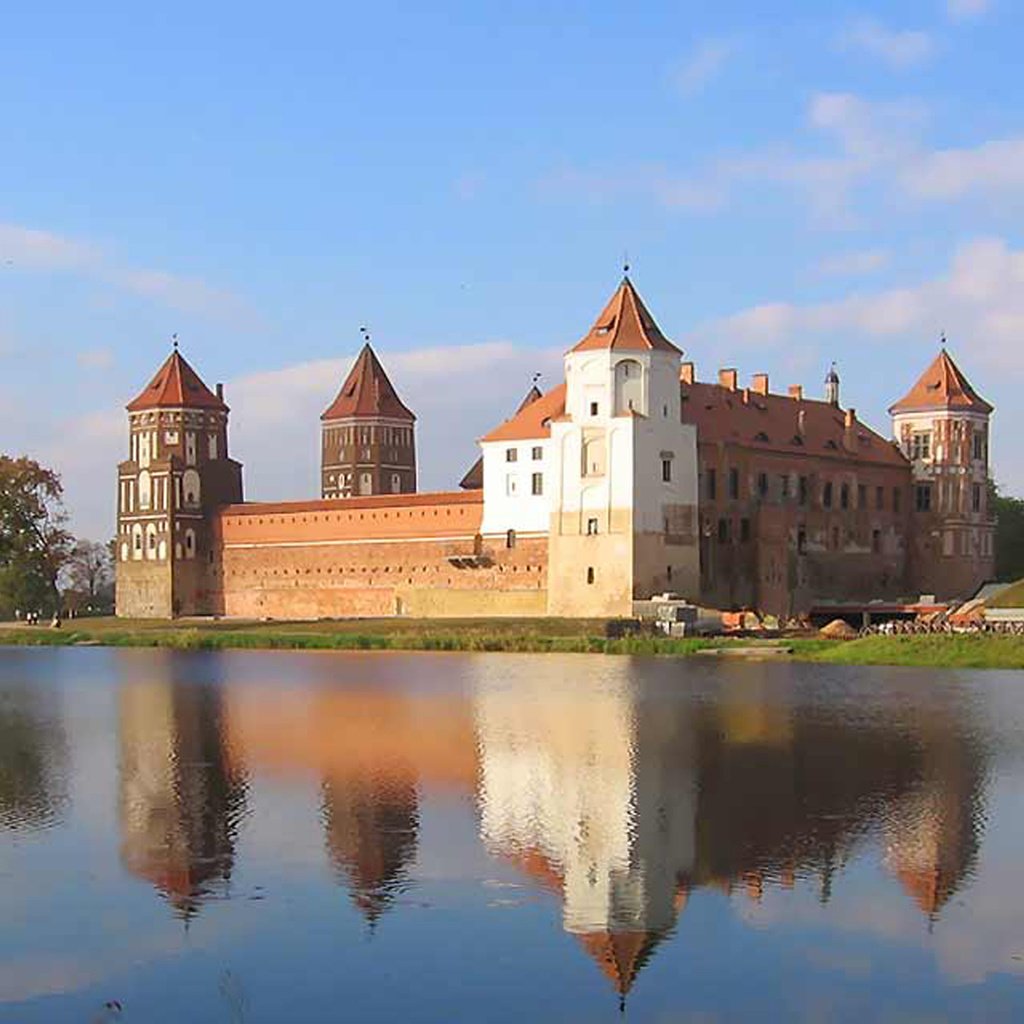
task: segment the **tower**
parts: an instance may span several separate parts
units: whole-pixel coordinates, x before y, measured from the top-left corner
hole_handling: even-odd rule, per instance
[[[401,401],[371,346],[367,341],[333,402],[322,415],[321,495],[323,499],[389,493],[412,493],[416,491],[415,416]]]
[[[241,465],[228,457],[228,412],[221,384],[212,393],[174,345],[174,349],[145,389],[127,407],[129,422],[129,458],[119,465],[117,535],[117,615],[125,617],[167,617],[211,612],[209,567],[215,556],[211,533],[211,513],[217,506],[242,501]]]
[[[838,408],[840,404],[840,378],[835,364],[833,361],[825,379],[825,401],[833,406]]]
[[[699,591],[699,554],[697,544],[697,463],[695,426],[681,423],[680,350],[661,333],[627,275],[588,333],[565,357],[565,415],[551,419],[551,476],[554,482],[549,533],[549,613],[555,615],[630,615],[633,600],[669,590],[696,597]]]
[[[967,597],[993,573],[995,520],[989,504],[989,428],[993,407],[977,394],[945,348],[944,340],[940,353],[905,396],[891,407],[894,437],[911,463],[913,484],[911,496],[912,532],[910,579],[920,591],[941,597]]]

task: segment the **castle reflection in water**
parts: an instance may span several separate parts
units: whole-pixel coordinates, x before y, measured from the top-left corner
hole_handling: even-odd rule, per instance
[[[414,881],[424,794],[447,791],[474,800],[480,841],[489,854],[516,868],[528,883],[558,895],[563,927],[593,959],[623,997],[663,938],[679,925],[692,892],[707,886],[760,901],[768,887],[810,882],[826,903],[859,847],[878,845],[885,865],[925,916],[934,920],[972,871],[978,848],[986,764],[961,713],[939,702],[901,703],[890,713],[827,715],[809,691],[748,666],[679,701],[676,681],[640,686],[630,680],[630,660],[603,660],[597,678],[566,681],[567,670],[592,662],[537,658],[494,661],[464,659],[461,671],[479,672],[462,686],[434,689],[335,681],[336,663],[315,658],[308,685],[282,687],[239,680],[189,681],[189,662],[168,657],[166,678],[123,683],[120,709],[122,858],[127,869],[155,885],[179,914],[188,915],[228,888],[249,774],[319,778],[326,857],[371,926]]]

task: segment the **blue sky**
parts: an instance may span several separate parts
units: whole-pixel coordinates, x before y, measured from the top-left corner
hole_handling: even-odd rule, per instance
[[[0,450],[27,452],[63,471],[77,529],[102,538],[113,526],[113,467],[127,445],[123,408],[166,354],[172,332],[208,382],[227,381],[235,455],[244,460],[250,498],[303,497],[316,491],[317,418],[356,349],[365,323],[400,391],[419,413],[423,486],[451,487],[473,455],[474,439],[509,411],[538,369],[554,384],[560,354],[582,335],[616,284],[628,251],[635,281],[664,330],[685,348],[705,380],[724,365],[771,373],[774,390],[799,381],[816,393],[830,359],[839,361],[845,401],[885,432],[886,411],[935,354],[940,330],[978,389],[997,405],[995,476],[1013,491],[1024,492],[1024,456],[1014,451],[1024,420],[1017,398],[1024,369],[1024,137],[1017,70],[1024,12],[1009,0],[926,0],[838,5],[778,0],[769,13],[764,3],[408,4],[175,5],[151,10],[128,4],[12,6],[0,41]]]

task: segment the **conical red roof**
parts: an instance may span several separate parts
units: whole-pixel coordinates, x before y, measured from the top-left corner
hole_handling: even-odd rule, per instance
[[[414,422],[416,417],[401,401],[369,343],[365,343],[335,399],[322,415],[321,420],[333,420],[351,417],[383,417]]]
[[[992,413],[993,407],[976,393],[963,373],[944,348],[907,394],[890,408],[890,413],[937,409],[950,409],[973,410],[984,413]]]
[[[679,349],[663,335],[627,276],[623,278],[622,282],[586,336],[571,351],[580,351],[604,349],[629,350],[649,350],[656,349],[679,353]]]
[[[160,408],[208,408],[228,411],[225,402],[208,389],[196,372],[175,348],[147,386],[126,408],[131,412]]]

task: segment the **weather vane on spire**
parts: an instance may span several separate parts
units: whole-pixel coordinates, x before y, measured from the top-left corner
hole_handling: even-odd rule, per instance
[[[947,344],[947,338],[946,333],[943,329],[940,333],[940,343],[943,349],[945,349]]]
[[[365,344],[370,344],[371,338],[370,332],[366,326],[360,326],[359,330],[363,338]]]
[[[171,337],[173,348],[177,352],[179,347],[178,335],[177,333],[173,333]]]
[[[623,272],[624,276],[628,276],[630,269],[630,265],[628,253],[628,250],[624,250],[623,259]]]

